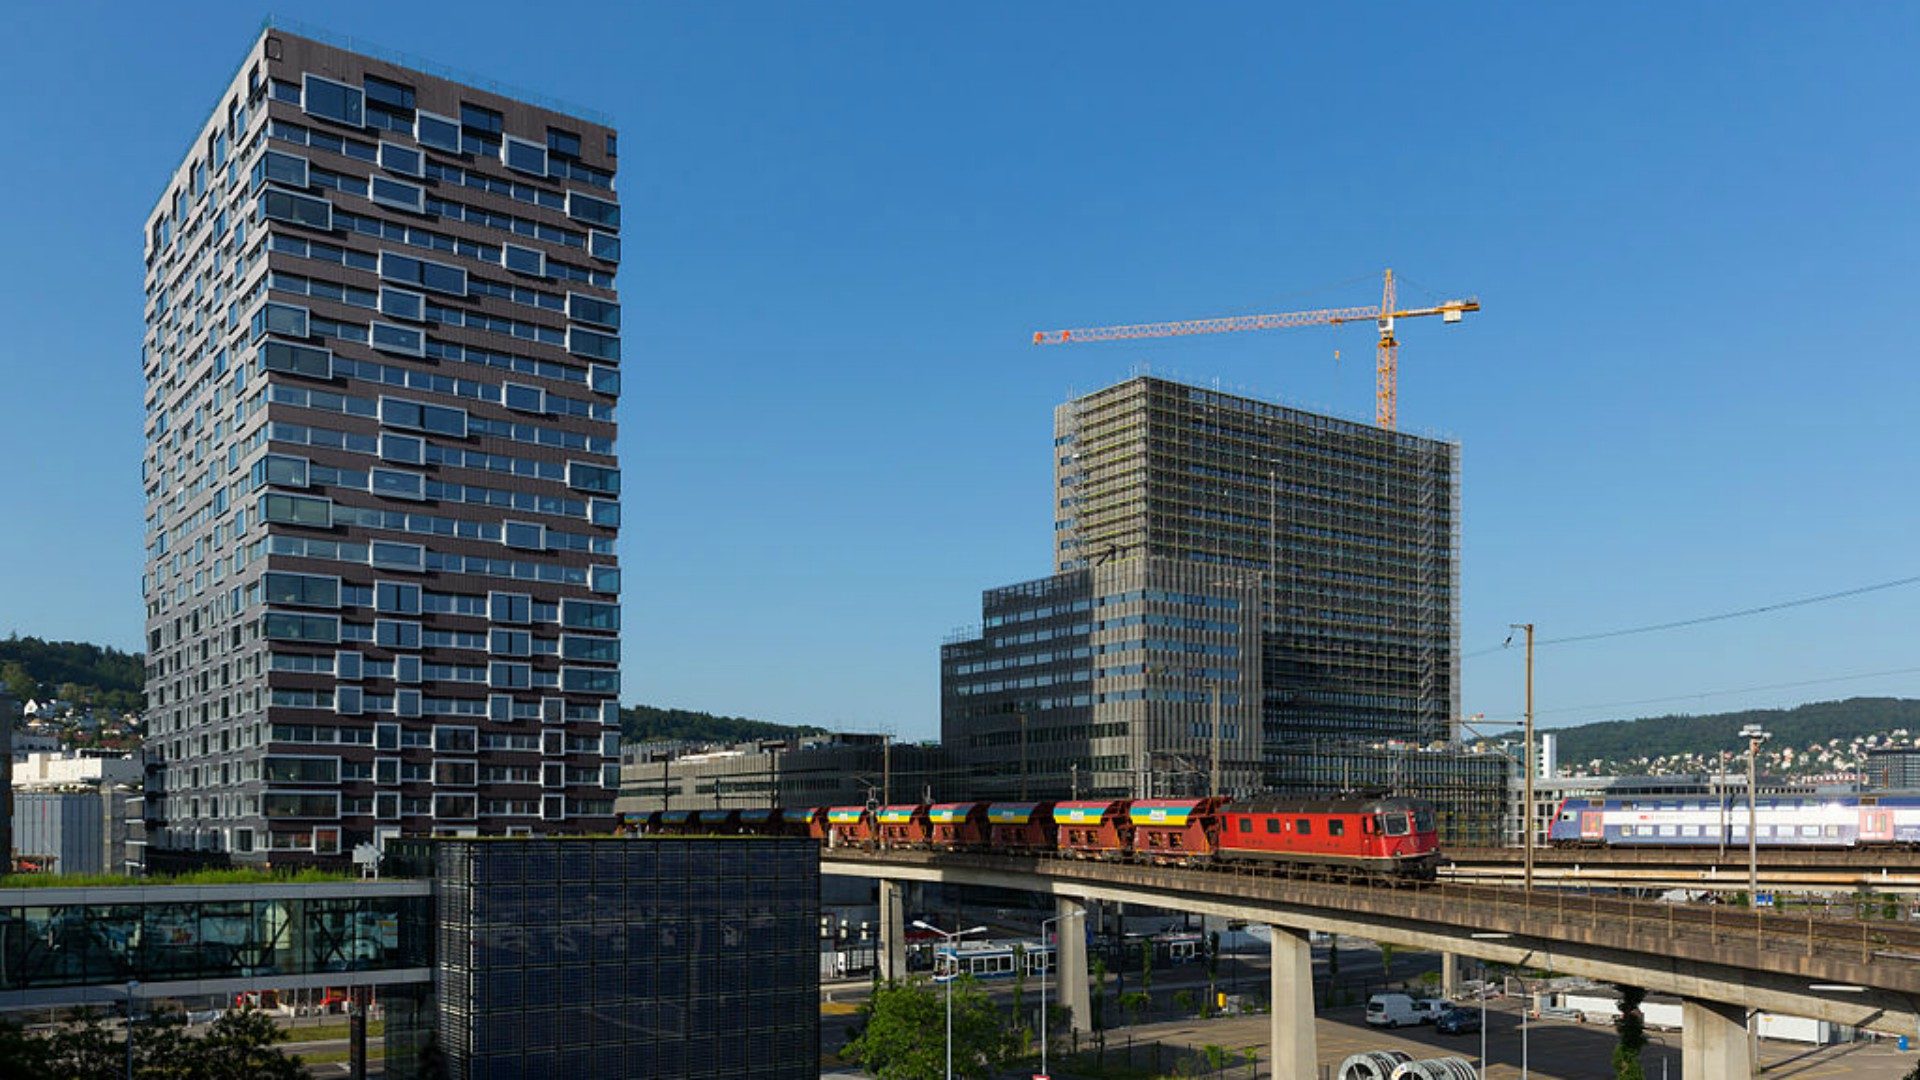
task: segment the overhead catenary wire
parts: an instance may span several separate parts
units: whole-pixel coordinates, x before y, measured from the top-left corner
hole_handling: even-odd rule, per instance
[[[1743,694],[1900,675],[1920,674],[1920,667],[1906,667],[1820,677],[1785,682],[1701,691],[1656,697],[1568,706],[1537,710],[1537,714],[1559,714]],[[1518,722],[1517,717],[1480,718],[1476,724],[1513,724]]]
[[[1920,575],[1914,575],[1827,593],[1690,618],[1596,632],[1539,639],[1535,648],[1593,641],[1680,629],[1833,601],[1920,583]],[[1505,651],[1509,648],[1510,641],[1462,655],[1462,659],[1473,659]]]

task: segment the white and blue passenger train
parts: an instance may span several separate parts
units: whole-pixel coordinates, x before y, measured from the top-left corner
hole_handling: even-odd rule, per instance
[[[1746,846],[1750,811],[1743,793],[1721,800],[1708,796],[1569,799],[1562,801],[1548,834],[1551,844],[1564,847],[1657,847]],[[1755,842],[1762,847],[1844,848],[1883,846],[1920,847],[1920,795],[1849,795],[1760,797],[1755,808]]]

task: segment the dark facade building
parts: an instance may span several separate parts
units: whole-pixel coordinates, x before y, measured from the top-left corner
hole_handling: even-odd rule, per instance
[[[1498,832],[1507,763],[1457,750],[1459,445],[1142,376],[1071,401],[1055,410],[1054,576],[985,592],[980,631],[946,642],[942,654],[942,739],[979,794],[1005,798],[1020,784],[1035,796],[1204,794],[1216,785],[1223,794],[1382,786],[1458,801],[1462,822],[1475,801],[1484,803],[1487,831]]]
[[[804,807],[966,798],[968,789],[946,749],[938,745],[896,744],[886,734],[833,734],[728,745],[636,744],[623,747],[620,796],[615,808],[623,815],[673,809]]]
[[[1893,789],[1920,790],[1920,746],[1870,748],[1867,752],[1862,770],[1866,786],[1876,789]]]
[[[497,1077],[563,1077],[569,1080],[675,1080],[684,1077],[812,1080],[819,1075],[819,844],[804,838],[730,837],[658,837],[638,840],[519,839],[431,841],[436,880],[436,976],[432,1024],[449,1080]],[[389,1075],[401,1080],[417,1075],[417,1063],[389,1060]]]
[[[608,831],[617,777],[620,577],[613,550],[620,518],[614,411],[619,389],[617,133],[579,112],[530,103],[269,26],[254,43],[163,192],[146,228],[146,576],[150,847],[270,863],[343,862],[354,845],[400,834]]]

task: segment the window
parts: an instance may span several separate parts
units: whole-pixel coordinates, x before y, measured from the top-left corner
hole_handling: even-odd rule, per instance
[[[339,639],[339,620],[337,616],[308,615],[270,611],[262,617],[262,635],[271,640],[278,640],[335,644]]]
[[[340,762],[338,758],[320,757],[268,756],[264,759],[262,779],[269,783],[316,784],[339,784]]]
[[[432,749],[438,753],[469,754],[478,752],[477,730],[472,726],[440,725],[433,729]]]
[[[1296,821],[1296,832],[1300,835],[1312,835],[1312,823],[1310,818],[1298,818]]]
[[[304,488],[308,483],[308,461],[303,458],[279,455],[267,455],[254,465],[252,472],[255,484],[261,486],[271,485]]]
[[[415,90],[410,86],[371,75],[366,75],[363,80],[366,100],[371,103],[381,104],[398,111],[412,111],[415,107]]]
[[[269,303],[264,305],[254,321],[253,328],[254,338],[269,333],[295,337],[307,337],[309,333],[309,313],[306,308],[287,304]]]
[[[523,663],[494,662],[490,664],[488,682],[489,687],[497,689],[527,689],[531,687],[531,666]]]
[[[617,604],[588,601],[568,598],[561,601],[561,623],[566,628],[608,631],[619,631],[619,608]]]
[[[415,584],[388,582],[378,582],[375,587],[375,607],[378,612],[407,615],[418,615],[421,610],[421,587]]]
[[[410,684],[417,684],[421,681],[422,673],[422,661],[419,656],[395,656],[394,663],[394,678],[397,683]]]
[[[392,723],[383,723],[374,724],[374,745],[377,750],[399,750],[399,725]]]
[[[416,140],[423,145],[455,153],[460,150],[460,132],[458,124],[451,119],[422,111],[417,113],[415,121]]]
[[[504,402],[507,408],[518,411],[540,414],[545,412],[544,392],[541,388],[517,384],[507,383],[504,387]]]
[[[541,819],[546,820],[564,820],[566,816],[566,799],[564,795],[558,794],[548,794],[541,797]]]
[[[420,628],[418,623],[394,620],[375,620],[375,643],[383,648],[394,649],[420,649]]]
[[[542,177],[548,174],[547,153],[545,148],[537,144],[506,136],[503,146],[503,154],[504,164],[510,169]]]
[[[1327,823],[1327,831],[1329,836],[1340,836],[1344,835],[1344,820],[1337,818],[1332,818]]]
[[[538,524],[508,521],[503,523],[503,541],[506,546],[536,551],[545,549],[545,541],[544,526]]]
[[[424,321],[424,294],[383,286],[379,293],[379,309],[382,314],[417,321]]]
[[[578,293],[568,293],[568,316],[573,319],[617,330],[620,324],[619,315],[619,305]]]
[[[605,137],[606,156],[611,157],[617,157],[617,134],[612,132],[608,132]]]
[[[467,415],[463,409],[418,403],[401,399],[382,397],[380,401],[380,419],[383,424],[403,428],[418,429],[430,432],[465,437],[467,433]]]
[[[363,104],[365,99],[360,89],[307,73],[304,78],[303,110],[309,115],[357,127],[364,126]]]
[[[395,470],[374,468],[370,471],[371,489],[374,493],[392,497],[419,500],[425,498],[424,489],[425,478],[418,474]]]
[[[589,668],[565,667],[561,670],[563,691],[574,693],[615,694],[619,693],[619,675],[618,670]]]
[[[339,715],[360,715],[363,710],[363,693],[361,688],[356,686],[338,686],[335,690],[335,712]]]
[[[620,341],[617,336],[600,333],[575,326],[568,326],[566,348],[571,353],[601,360],[618,361],[620,357]]]
[[[433,782],[436,786],[473,787],[477,785],[477,762],[470,760],[436,760],[433,765]]]
[[[397,717],[406,718],[416,718],[421,715],[422,693],[416,689],[396,689],[394,697],[394,713]]]
[[[611,229],[618,229],[620,224],[620,209],[617,203],[588,196],[578,191],[568,191],[566,212],[569,217]]]
[[[621,257],[620,239],[617,235],[594,230],[589,232],[588,250],[592,257],[599,260],[617,263]]]
[[[423,464],[424,440],[418,437],[401,435],[389,432],[382,432],[379,438],[379,453],[381,458],[386,461],[419,465]]]
[[[356,681],[362,678],[362,657],[356,652],[340,652],[335,654],[334,667],[336,678],[341,680]]]
[[[327,199],[297,194],[281,189],[269,187],[261,195],[260,205],[262,213],[268,218],[324,230],[332,230],[331,206]]]
[[[477,816],[477,793],[455,794],[436,792],[433,797],[433,815],[436,819],[459,820],[471,820]]]
[[[503,265],[514,272],[533,276],[546,277],[545,256],[542,251],[511,244],[504,244],[502,248],[503,254]]]
[[[379,146],[379,162],[382,167],[399,174],[417,177],[422,177],[424,170],[423,155],[417,150],[392,143],[382,142]]]
[[[567,486],[576,489],[614,495],[619,494],[619,470],[582,462],[568,461],[567,466]]]
[[[621,523],[620,504],[616,501],[595,499],[589,501],[589,521],[596,526],[612,528],[618,527]]]
[[[566,158],[579,158],[581,150],[581,140],[578,134],[555,128],[548,127],[547,132],[547,149],[554,156]]]
[[[327,349],[269,340],[260,347],[260,365],[264,370],[285,372],[320,379],[331,379],[331,352]]]
[[[291,154],[270,150],[265,152],[255,174],[254,187],[258,187],[264,181],[271,181],[292,187],[303,188],[309,186],[309,163],[305,158]]]
[[[617,368],[594,365],[589,368],[589,385],[594,392],[617,396],[621,393],[620,374]]]
[[[280,572],[268,572],[263,578],[263,592],[265,601],[272,604],[288,604],[300,606],[335,608],[339,607],[340,583],[337,577]]]
[[[619,568],[612,566],[598,565],[589,568],[590,590],[596,593],[611,595],[618,595],[621,585]]]
[[[494,628],[489,635],[489,652],[495,655],[515,657],[526,657],[531,655],[531,633],[523,630],[513,630]]]
[[[1251,833],[1251,818],[1242,817],[1237,819],[1238,831],[1243,834]]]
[[[373,541],[370,545],[370,561],[373,566],[385,569],[424,570],[424,549],[422,545],[385,541]]]
[[[561,655],[564,660],[600,663],[619,663],[620,643],[617,638],[564,635],[561,639]],[[1242,818],[1243,826],[1248,819]]]
[[[298,818],[321,819],[337,819],[339,815],[339,794],[335,792],[318,793],[314,792],[275,792],[269,791],[261,796],[262,815],[270,819]]]
[[[420,186],[376,175],[370,178],[369,196],[373,202],[383,205],[416,213],[424,213],[425,190]]]
[[[495,622],[514,624],[526,624],[531,622],[531,599],[530,595],[494,592],[489,594],[489,618]]]
[[[375,349],[410,356],[425,356],[425,337],[420,330],[377,322],[370,325],[371,343]]]
[[[460,268],[383,250],[380,254],[379,274],[384,279],[410,285],[417,285],[433,291],[462,296],[468,295],[466,272]]]
[[[460,109],[460,123],[463,128],[486,134],[498,136],[503,132],[503,115],[495,110],[462,102]]]
[[[269,493],[261,497],[259,511],[263,521],[323,528],[331,528],[331,501],[324,498],[273,493]]]

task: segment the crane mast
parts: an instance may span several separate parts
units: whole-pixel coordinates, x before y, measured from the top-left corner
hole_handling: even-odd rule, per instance
[[[1399,309],[1393,272],[1389,267],[1385,272],[1381,303],[1376,307],[1352,307],[1178,321],[1041,331],[1032,336],[1035,345],[1147,339],[1373,321],[1377,328],[1376,361],[1376,425],[1391,431],[1397,427],[1397,338],[1394,330],[1398,319],[1439,315],[1447,325],[1461,322],[1465,313],[1482,310],[1477,298],[1449,300],[1425,308]]]

